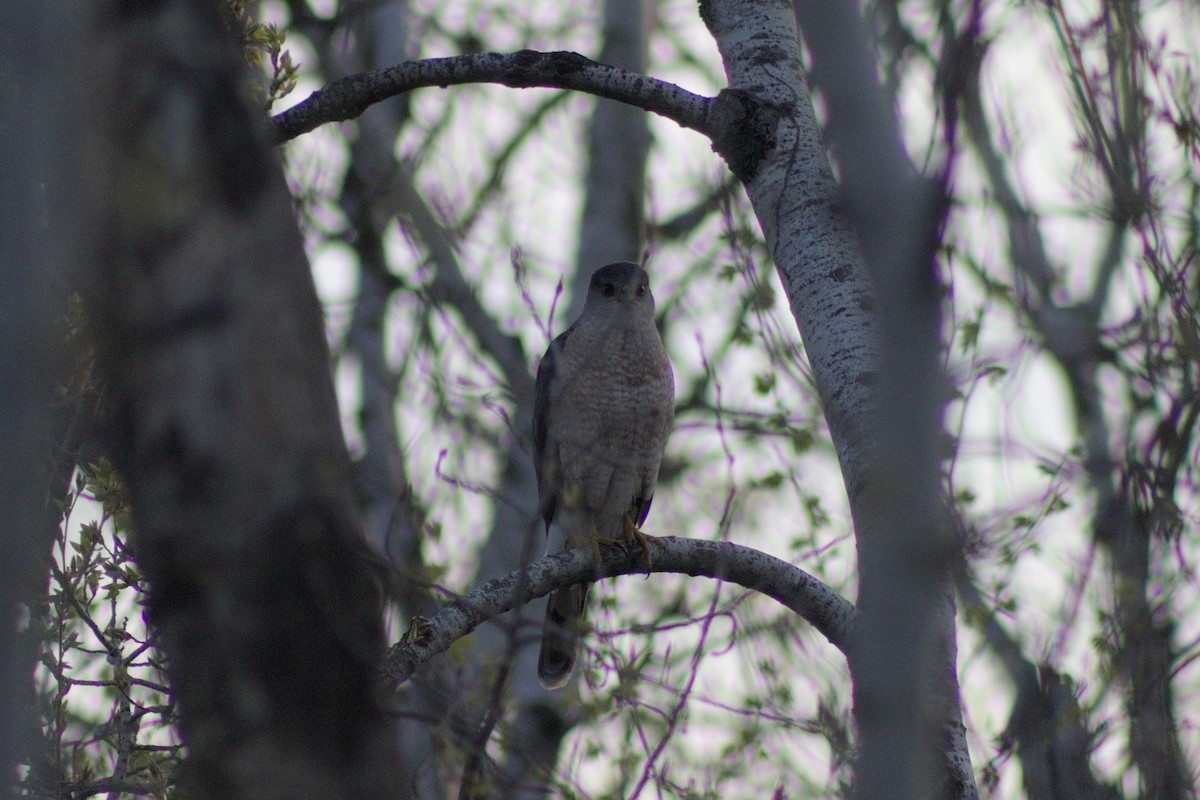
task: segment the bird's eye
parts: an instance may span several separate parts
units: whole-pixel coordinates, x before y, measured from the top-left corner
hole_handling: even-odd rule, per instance
[[[604,283],[602,286],[602,292],[605,297],[614,297],[616,290],[614,284],[610,283]]]
[[[637,288],[637,296],[641,297],[645,295],[648,290],[648,286],[645,284],[640,284]]]

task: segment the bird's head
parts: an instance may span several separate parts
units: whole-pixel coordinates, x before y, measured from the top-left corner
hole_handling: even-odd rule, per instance
[[[654,298],[649,288],[649,276],[641,266],[627,262],[617,262],[601,267],[592,275],[585,302],[585,312],[632,314],[640,318],[653,319],[655,308]]]

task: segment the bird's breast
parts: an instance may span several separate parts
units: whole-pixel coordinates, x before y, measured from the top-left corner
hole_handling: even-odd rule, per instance
[[[559,360],[555,389],[559,440],[594,450],[619,450],[629,455],[646,451],[647,455],[659,454],[670,428],[674,402],[673,372],[657,331],[651,323],[637,327],[594,326],[577,328],[568,340]]]

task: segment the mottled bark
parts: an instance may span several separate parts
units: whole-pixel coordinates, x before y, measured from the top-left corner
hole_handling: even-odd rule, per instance
[[[351,75],[333,82],[292,108],[275,116],[275,135],[278,141],[287,141],[326,123],[356,118],[372,104],[418,88],[489,82],[517,88],[548,87],[576,89],[668,116],[686,127],[702,130],[706,122],[709,100],[669,83],[649,78],[641,74],[604,65],[572,52],[541,53],[527,50],[509,54],[484,53],[408,62],[362,74]]]
[[[849,655],[861,747],[855,789],[861,797],[975,796],[958,700],[953,596],[948,589],[946,537],[940,535],[938,467],[936,452],[944,394],[937,367],[939,315],[932,261],[938,217],[930,195],[905,158],[891,109],[879,86],[851,4],[798,6],[816,67],[821,69],[844,180],[839,192],[825,154],[800,60],[793,14],[788,6],[731,0],[702,4],[702,16],[720,47],[730,84],[713,111],[724,123],[713,131],[715,144],[747,189],[801,331],[839,456],[855,523],[864,625]]]
[[[939,189],[919,177],[906,156],[893,104],[877,77],[877,64],[856,4],[798,1],[794,6],[829,108],[827,136],[841,168],[844,203],[877,291],[882,356],[877,392],[876,450],[869,490],[854,507],[860,580],[859,608],[864,614],[864,639],[851,658],[856,714],[862,747],[856,767],[857,797],[977,797],[958,694],[955,604],[949,577],[953,540],[943,526],[939,445],[942,437],[941,412],[950,390],[941,369],[941,299],[934,261],[945,207]]]
[[[383,651],[381,601],[348,487],[347,462],[332,387],[321,313],[282,175],[257,112],[244,100],[245,64],[212,5],[179,1],[132,8],[107,4],[97,13],[90,56],[93,128],[85,136],[85,196],[89,210],[88,261],[81,273],[94,311],[116,409],[111,434],[112,452],[131,489],[135,553],[149,581],[149,616],[167,660],[188,754],[186,780],[199,798],[391,798],[403,795],[395,757],[393,728],[377,695],[376,668]]]

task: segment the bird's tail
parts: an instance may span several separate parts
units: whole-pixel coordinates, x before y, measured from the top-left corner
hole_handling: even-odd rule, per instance
[[[579,640],[581,635],[585,606],[589,585],[583,584],[556,591],[550,594],[547,607],[538,663],[538,675],[540,683],[547,689],[557,689],[567,684],[576,663]]]

